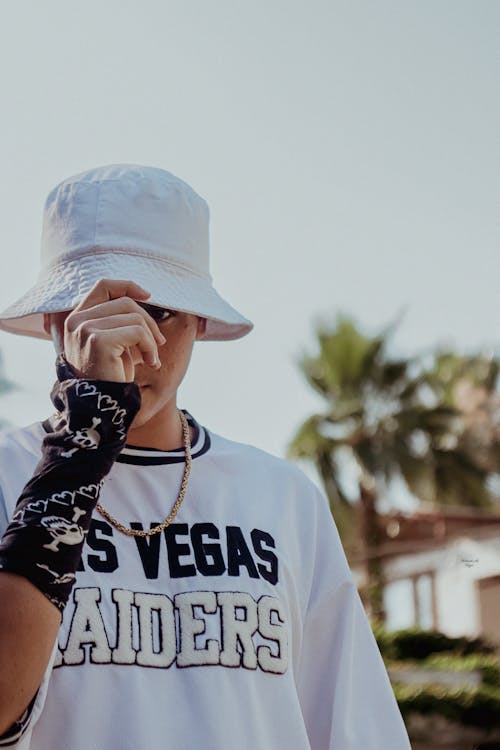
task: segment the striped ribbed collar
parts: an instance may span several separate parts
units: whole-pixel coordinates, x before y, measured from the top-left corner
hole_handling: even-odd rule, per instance
[[[184,462],[184,448],[182,447],[168,451],[163,451],[151,448],[138,447],[132,445],[126,444],[117,458],[116,463],[122,463],[140,465],[158,465],[178,463]],[[191,449],[192,458],[195,459],[207,452],[211,446],[210,436],[207,430],[202,426],[185,410],[183,410],[188,422],[194,429],[195,434],[192,442]],[[52,422],[53,416],[42,423],[45,432],[49,433],[55,431]]]

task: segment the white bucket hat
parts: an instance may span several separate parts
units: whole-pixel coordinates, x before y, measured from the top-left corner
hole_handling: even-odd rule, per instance
[[[152,294],[147,302],[207,318],[206,340],[227,340],[242,337],[252,329],[253,324],[222,299],[214,289],[209,271],[209,209],[207,203],[186,183],[163,169],[135,165],[119,164],[95,168],[66,179],[51,191],[45,204],[41,245],[42,266],[37,283],[19,300],[0,313],[0,328],[10,332],[42,338],[49,338],[43,326],[43,313],[72,310],[100,278],[133,280]]]

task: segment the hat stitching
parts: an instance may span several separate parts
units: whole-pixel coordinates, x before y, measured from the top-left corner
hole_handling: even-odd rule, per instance
[[[58,267],[67,265],[73,261],[81,259],[83,257],[92,257],[99,254],[103,254],[114,255],[119,253],[127,255],[132,255],[142,257],[146,259],[151,259],[186,272],[201,279],[211,281],[211,276],[200,272],[192,267],[183,264],[171,259],[162,257],[151,252],[145,251],[141,249],[129,248],[89,248],[73,254],[65,259],[54,262],[50,262],[43,267],[42,271],[55,271]]]

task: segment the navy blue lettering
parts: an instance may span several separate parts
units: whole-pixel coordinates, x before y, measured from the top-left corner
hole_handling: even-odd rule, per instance
[[[151,579],[158,579],[160,545],[161,537],[159,533],[148,537],[144,537],[134,536],[146,578]],[[135,530],[142,530],[144,526],[139,522],[133,522],[130,527]],[[150,523],[150,528],[153,528],[160,523]]]
[[[188,524],[172,524],[166,528],[164,532],[167,545],[168,558],[170,574],[172,578],[176,578],[187,577],[196,575],[196,568],[194,564],[181,564],[179,557],[190,555],[191,551],[189,544],[181,543],[177,541],[177,536],[189,536],[189,530]]]
[[[196,523],[191,529],[191,539],[197,568],[199,573],[205,576],[217,576],[221,575],[225,572],[226,568],[220,545],[204,541],[204,537],[214,540],[220,540],[219,532],[216,526],[212,523]]]
[[[264,565],[258,562],[257,567],[262,577],[270,583],[276,585],[278,581],[278,559],[276,555],[272,550],[276,546],[273,537],[268,533],[254,528],[251,533],[251,537],[254,550],[257,556],[267,564]]]
[[[116,550],[112,542],[102,538],[101,534],[108,537],[113,537],[113,529],[109,524],[104,521],[92,519],[86,540],[89,547],[100,554],[88,554],[87,558],[88,564],[95,572],[114,572],[118,567],[118,560]]]
[[[240,576],[240,567],[246,567],[248,573],[251,578],[259,578],[258,572],[250,552],[243,536],[241,529],[236,526],[227,526],[226,530],[228,561],[228,575],[233,576]]]

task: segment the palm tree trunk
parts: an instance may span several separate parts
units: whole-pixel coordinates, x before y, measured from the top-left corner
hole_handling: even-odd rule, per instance
[[[377,498],[374,480],[364,478],[359,483],[360,493],[361,515],[361,534],[365,563],[366,585],[364,599],[371,619],[382,625],[385,621],[385,612],[383,602],[384,578],[382,561],[378,554],[383,540],[381,527],[378,518],[376,503]]]

